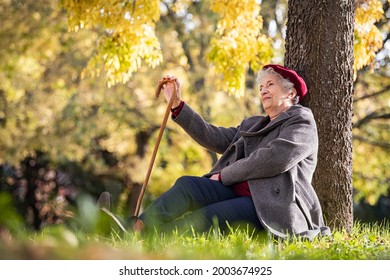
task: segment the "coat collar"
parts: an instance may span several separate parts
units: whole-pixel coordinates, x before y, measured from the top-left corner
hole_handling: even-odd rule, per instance
[[[242,131],[240,132],[242,136],[246,137],[257,136],[265,133],[273,129],[281,123],[283,123],[286,119],[290,118],[290,117],[300,113],[303,106],[302,106],[298,104],[292,106],[287,110],[279,115],[275,120],[269,121],[270,120],[269,116],[265,117],[263,117],[250,128],[246,131]],[[269,123],[267,125],[263,125],[267,122],[269,122]]]

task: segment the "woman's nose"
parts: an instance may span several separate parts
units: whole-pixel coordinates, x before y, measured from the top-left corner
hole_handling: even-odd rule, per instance
[[[260,89],[260,94],[263,95],[267,93],[268,93],[268,89],[267,88],[264,88]]]

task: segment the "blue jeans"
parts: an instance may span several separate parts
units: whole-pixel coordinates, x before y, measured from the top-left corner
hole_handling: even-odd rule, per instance
[[[149,205],[139,217],[143,222],[146,229],[155,227],[164,232],[171,232],[175,229],[182,231],[193,230],[196,232],[205,232],[209,231],[211,227],[217,225],[223,232],[227,229],[228,225],[233,226],[244,223],[249,224],[260,230],[263,228],[258,219],[253,202],[251,197],[237,196],[232,187],[224,185],[220,182],[203,177],[185,176],[179,178],[173,186],[165,193]]]

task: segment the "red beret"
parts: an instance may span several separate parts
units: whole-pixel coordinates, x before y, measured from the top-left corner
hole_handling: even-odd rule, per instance
[[[302,77],[301,77],[293,70],[280,65],[274,64],[269,64],[264,66],[263,65],[263,69],[272,68],[276,72],[286,79],[290,81],[294,84],[294,88],[297,90],[297,94],[299,97],[299,101],[302,101],[305,96],[307,93],[307,87],[305,82]]]

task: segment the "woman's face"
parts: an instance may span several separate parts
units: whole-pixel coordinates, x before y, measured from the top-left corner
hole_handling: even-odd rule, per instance
[[[283,86],[278,76],[271,74],[266,74],[260,82],[260,97],[263,107],[265,111],[270,117],[272,119],[280,114],[280,113],[285,111],[293,105],[292,99],[294,94],[288,92]]]

